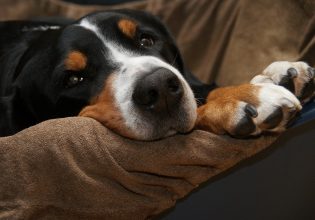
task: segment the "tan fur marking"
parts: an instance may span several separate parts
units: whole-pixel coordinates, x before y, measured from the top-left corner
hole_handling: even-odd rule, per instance
[[[65,60],[65,66],[67,70],[75,71],[79,71],[85,69],[87,65],[87,59],[86,55],[81,52],[77,51],[71,51],[68,55]]]
[[[112,86],[114,78],[112,73],[111,75],[106,81],[106,83],[103,89],[99,95],[93,98],[90,104],[81,110],[79,116],[89,117],[94,119],[98,121],[108,128],[114,131],[123,136],[131,138],[135,138],[134,134],[126,127],[124,118],[122,117],[121,113],[117,107],[114,99]]]
[[[118,26],[121,32],[130,38],[134,38],[135,36],[137,25],[134,21],[126,19],[122,19],[118,22]]]
[[[260,87],[249,84],[244,84],[244,85],[229,87],[220,88],[213,91],[208,95],[206,105],[200,106],[197,110],[198,117],[196,123],[196,128],[213,132],[217,134],[223,134],[227,132],[232,130],[235,125],[233,120],[233,116],[237,113],[237,109],[239,101],[241,101],[252,104],[253,106],[258,107],[259,103],[257,96],[259,88]]]

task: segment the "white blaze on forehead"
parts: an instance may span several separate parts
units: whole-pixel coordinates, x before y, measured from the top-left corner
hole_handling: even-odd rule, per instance
[[[167,63],[156,57],[152,56],[148,56],[138,55],[117,45],[117,44],[106,39],[104,35],[100,32],[98,27],[97,26],[86,19],[84,19],[80,22],[79,26],[83,27],[95,33],[102,42],[103,42],[104,46],[110,50],[112,61],[125,65],[127,64],[135,66],[136,64],[141,65],[146,64],[147,67],[162,67],[170,70],[182,80],[185,81],[184,77],[183,77],[177,69]]]
[[[102,40],[104,40],[103,36],[99,33],[98,27],[90,22],[85,18],[86,19],[81,20],[81,22],[77,25],[83,27],[93,32]]]
[[[153,125],[149,122],[145,122],[145,119],[141,118],[141,113],[138,113],[132,101],[132,94],[135,86],[139,79],[152,72],[152,70],[160,68],[165,68],[173,72],[180,80],[184,89],[183,101],[185,106],[184,107],[194,124],[196,117],[196,108],[197,108],[193,93],[190,87],[184,78],[177,69],[158,58],[153,56],[145,56],[137,54],[120,46],[109,40],[102,34],[97,26],[85,18],[78,25],[89,30],[96,34],[99,39],[103,42],[104,46],[108,49],[109,55],[108,59],[115,64],[119,64],[119,69],[117,70],[115,79],[113,83],[114,94],[116,102],[126,122],[126,125],[142,136],[146,136],[148,131],[158,128],[149,127]]]

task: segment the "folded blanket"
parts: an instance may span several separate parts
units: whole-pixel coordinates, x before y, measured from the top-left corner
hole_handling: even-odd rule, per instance
[[[47,121],[32,127],[12,136],[0,139],[0,219],[137,219],[146,219],[156,215],[173,206],[177,200],[185,196],[203,182],[217,174],[222,172],[244,159],[258,152],[271,144],[275,137],[265,137],[249,140],[239,140],[224,136],[219,136],[206,132],[197,130],[187,135],[178,135],[154,142],[146,142],[134,141],[123,138],[112,132],[93,119],[80,117],[75,117]]]

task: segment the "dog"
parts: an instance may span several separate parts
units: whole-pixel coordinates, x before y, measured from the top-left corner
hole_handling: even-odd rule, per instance
[[[314,96],[314,69],[303,62],[274,62],[248,84],[217,89],[215,85],[206,85],[195,78],[184,65],[180,52],[172,36],[159,19],[146,12],[130,10],[113,10],[93,13],[71,23],[61,23],[26,21],[10,21],[0,23],[0,50],[0,136],[11,135],[23,129],[48,119],[72,116],[80,116],[93,118],[120,135],[136,140],[155,140],[179,133],[185,133],[197,128],[220,134],[226,134],[241,138],[255,136],[265,132],[282,132],[289,122],[302,108],[301,104]]]

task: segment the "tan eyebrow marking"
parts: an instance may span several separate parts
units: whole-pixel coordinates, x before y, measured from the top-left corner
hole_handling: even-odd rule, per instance
[[[128,19],[120,19],[118,23],[118,27],[122,33],[131,38],[134,38],[136,33],[137,26],[136,22],[133,21]]]
[[[81,52],[77,51],[71,51],[67,56],[64,63],[67,70],[78,71],[85,69],[87,65],[87,59],[86,55]]]

